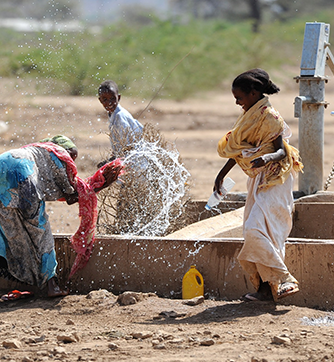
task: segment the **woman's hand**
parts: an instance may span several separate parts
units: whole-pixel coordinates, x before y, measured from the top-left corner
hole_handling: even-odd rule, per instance
[[[78,193],[76,192],[72,194],[65,194],[64,196],[68,205],[71,205],[77,202],[78,202]]]
[[[285,149],[283,141],[282,136],[278,136],[273,142],[275,152],[266,154],[259,157],[251,161],[252,165],[252,168],[258,168],[266,165],[268,162],[273,161],[279,161],[285,157],[286,155]]]
[[[259,157],[251,161],[252,167],[253,168],[258,168],[263,166],[266,165],[267,161],[265,156],[260,156],[262,157]]]
[[[221,188],[222,183],[227,173],[233,168],[236,163],[237,162],[233,159],[229,159],[220,171],[215,179],[214,188],[213,190],[219,192],[219,191]]]
[[[102,187],[93,189],[96,192],[98,192],[103,189],[109,186],[115,181],[116,181],[123,168],[122,164],[115,164],[114,162],[110,162],[112,163],[107,164],[103,170],[103,175],[105,179],[105,182]]]

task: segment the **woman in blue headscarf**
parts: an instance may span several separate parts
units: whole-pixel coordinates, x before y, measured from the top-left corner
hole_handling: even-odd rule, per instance
[[[25,283],[42,287],[47,283],[48,289],[48,296],[53,297],[67,295],[68,291],[60,290],[56,280],[56,269],[57,265],[52,232],[45,209],[45,201],[52,201],[63,199],[69,204],[80,202],[78,192],[80,184],[85,185],[87,184],[76,175],[76,168],[74,161],[78,154],[77,147],[67,136],[58,135],[52,138],[28,145],[21,148],[8,151],[0,155],[0,275],[18,280]],[[99,183],[93,190],[92,194],[109,185],[117,179],[122,167],[110,167],[105,169],[113,172],[102,172]],[[89,225],[94,227],[94,219]],[[87,254],[89,259],[91,247]],[[85,266],[83,262],[79,266]]]

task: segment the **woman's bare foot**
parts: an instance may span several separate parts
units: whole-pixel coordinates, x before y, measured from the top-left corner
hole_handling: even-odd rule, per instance
[[[61,290],[57,282],[55,277],[54,277],[48,280],[48,297],[55,297],[66,296],[70,293],[69,292],[68,290]]]

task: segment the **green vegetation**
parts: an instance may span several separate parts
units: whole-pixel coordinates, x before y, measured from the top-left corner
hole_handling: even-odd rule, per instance
[[[43,93],[81,95],[95,95],[101,80],[114,79],[126,95],[150,99],[168,76],[168,78],[159,94],[160,97],[169,97],[173,99],[181,99],[203,91],[219,88],[229,84],[236,74],[252,67],[261,67],[278,76],[284,76],[288,67],[299,67],[304,33],[305,22],[314,20],[329,23],[334,14],[334,10],[302,18],[281,22],[273,22],[262,26],[259,33],[255,34],[251,31],[252,24],[248,22],[231,23],[217,20],[196,20],[183,24],[155,19],[148,26],[138,27],[123,23],[114,24],[104,28],[98,35],[88,31],[77,33],[22,33],[1,29],[0,34],[2,40],[0,70],[0,77],[17,77],[36,82],[36,91]]]

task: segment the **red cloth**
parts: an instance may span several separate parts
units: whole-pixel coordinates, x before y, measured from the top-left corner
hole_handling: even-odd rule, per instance
[[[85,267],[91,255],[95,239],[95,232],[98,213],[97,206],[97,196],[93,189],[98,189],[104,185],[105,181],[103,174],[105,168],[111,165],[118,167],[122,166],[122,161],[117,159],[103,166],[93,175],[84,180],[77,175],[77,167],[67,151],[63,148],[51,142],[42,143],[35,143],[24,146],[25,147],[33,146],[43,148],[53,153],[62,161],[66,163],[66,169],[69,180],[72,185],[78,193],[79,211],[79,217],[81,218],[79,227],[75,234],[71,236],[71,244],[77,255],[70,271],[69,279],[79,270]],[[65,199],[61,199],[60,201],[65,201]]]

